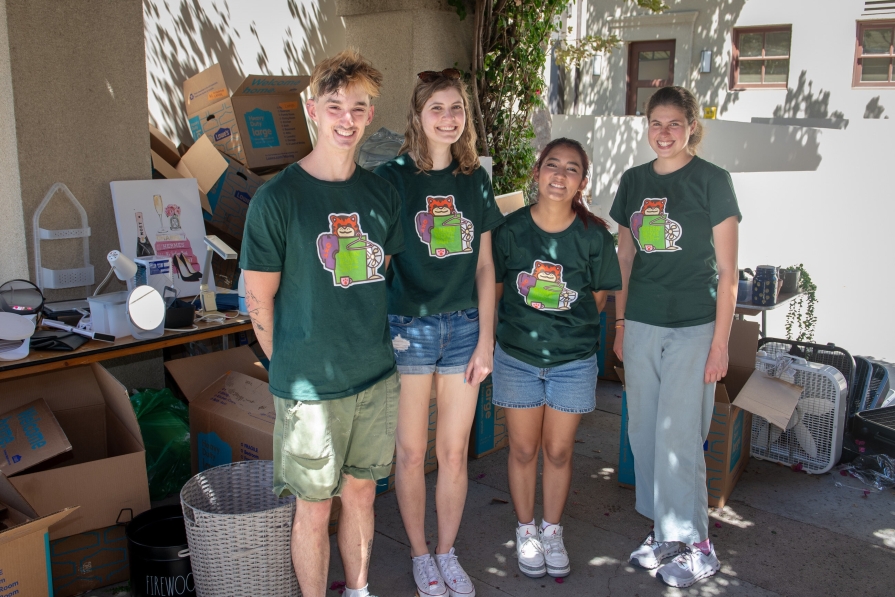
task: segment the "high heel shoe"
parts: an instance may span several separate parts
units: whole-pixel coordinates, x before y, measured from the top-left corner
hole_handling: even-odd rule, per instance
[[[179,255],[181,261],[187,271],[188,275],[197,274],[201,276],[201,272],[196,271],[192,268],[190,258],[189,260],[182,251]]]
[[[180,254],[176,254],[171,257],[173,266],[181,280],[187,282],[193,282],[201,280],[201,273],[191,269],[188,261],[184,257],[182,253]],[[185,271],[187,275],[183,275]]]

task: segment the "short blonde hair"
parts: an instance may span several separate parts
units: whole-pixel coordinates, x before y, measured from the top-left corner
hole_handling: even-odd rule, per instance
[[[420,115],[426,103],[434,93],[447,89],[456,89],[461,96],[465,115],[465,126],[460,138],[451,145],[451,156],[459,162],[459,167],[454,173],[469,175],[480,165],[476,145],[477,139],[466,86],[462,79],[453,79],[446,77],[439,77],[429,82],[418,79],[412,93],[407,118],[404,142],[398,154],[410,151],[416,156],[418,169],[425,172],[433,169],[433,163],[428,150],[427,138],[423,129]]]
[[[379,96],[383,78],[382,73],[378,70],[354,48],[349,48],[334,56],[323,60],[316,66],[311,76],[310,87],[311,97],[315,99],[323,95],[327,95],[358,84],[371,98]]]

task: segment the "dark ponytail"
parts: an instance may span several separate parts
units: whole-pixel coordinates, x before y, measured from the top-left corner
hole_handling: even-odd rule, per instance
[[[541,152],[534,167],[534,172],[538,172],[549,154],[554,148],[562,146],[576,150],[579,154],[582,161],[582,166],[585,177],[590,165],[590,161],[585,150],[579,142],[568,138],[557,138],[548,143]],[[572,203],[572,209],[587,229],[589,223],[594,223],[603,227],[609,229],[608,223],[591,212],[585,202],[581,191],[579,190],[573,198]]]

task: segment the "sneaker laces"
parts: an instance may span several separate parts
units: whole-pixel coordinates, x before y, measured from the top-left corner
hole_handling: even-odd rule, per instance
[[[437,586],[442,579],[433,558],[431,556],[421,560],[414,559],[414,565],[417,569],[418,575],[426,579],[428,587]]]
[[[562,532],[550,535],[542,535],[541,542],[545,553],[548,553],[556,551],[561,552],[565,552],[562,536]]]
[[[679,566],[688,570],[695,570],[695,561],[702,552],[697,548],[688,545],[679,555],[674,558],[673,563],[675,563]]]
[[[528,549],[532,549],[536,551],[543,551],[543,545],[536,534],[526,536],[522,542],[520,547],[520,551],[524,553]],[[529,548],[529,543],[531,545]]]
[[[436,555],[439,560],[442,572],[442,578],[447,582],[451,582],[453,585],[465,588],[470,582],[468,576],[458,562],[458,558],[452,548],[448,554]]]

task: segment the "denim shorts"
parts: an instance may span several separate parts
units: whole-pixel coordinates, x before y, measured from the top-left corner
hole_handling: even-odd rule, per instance
[[[398,371],[402,374],[430,374],[436,372],[443,375],[464,373],[478,342],[479,324],[479,316],[477,307],[465,310],[420,317],[413,317],[398,315],[388,315],[392,340]]]
[[[595,408],[595,394],[598,370],[596,355],[554,367],[541,368],[530,365],[507,354],[498,344],[495,349],[492,377],[493,381],[493,394],[492,403],[501,407],[521,409],[540,407],[546,405],[557,411],[575,414],[591,413]]]

